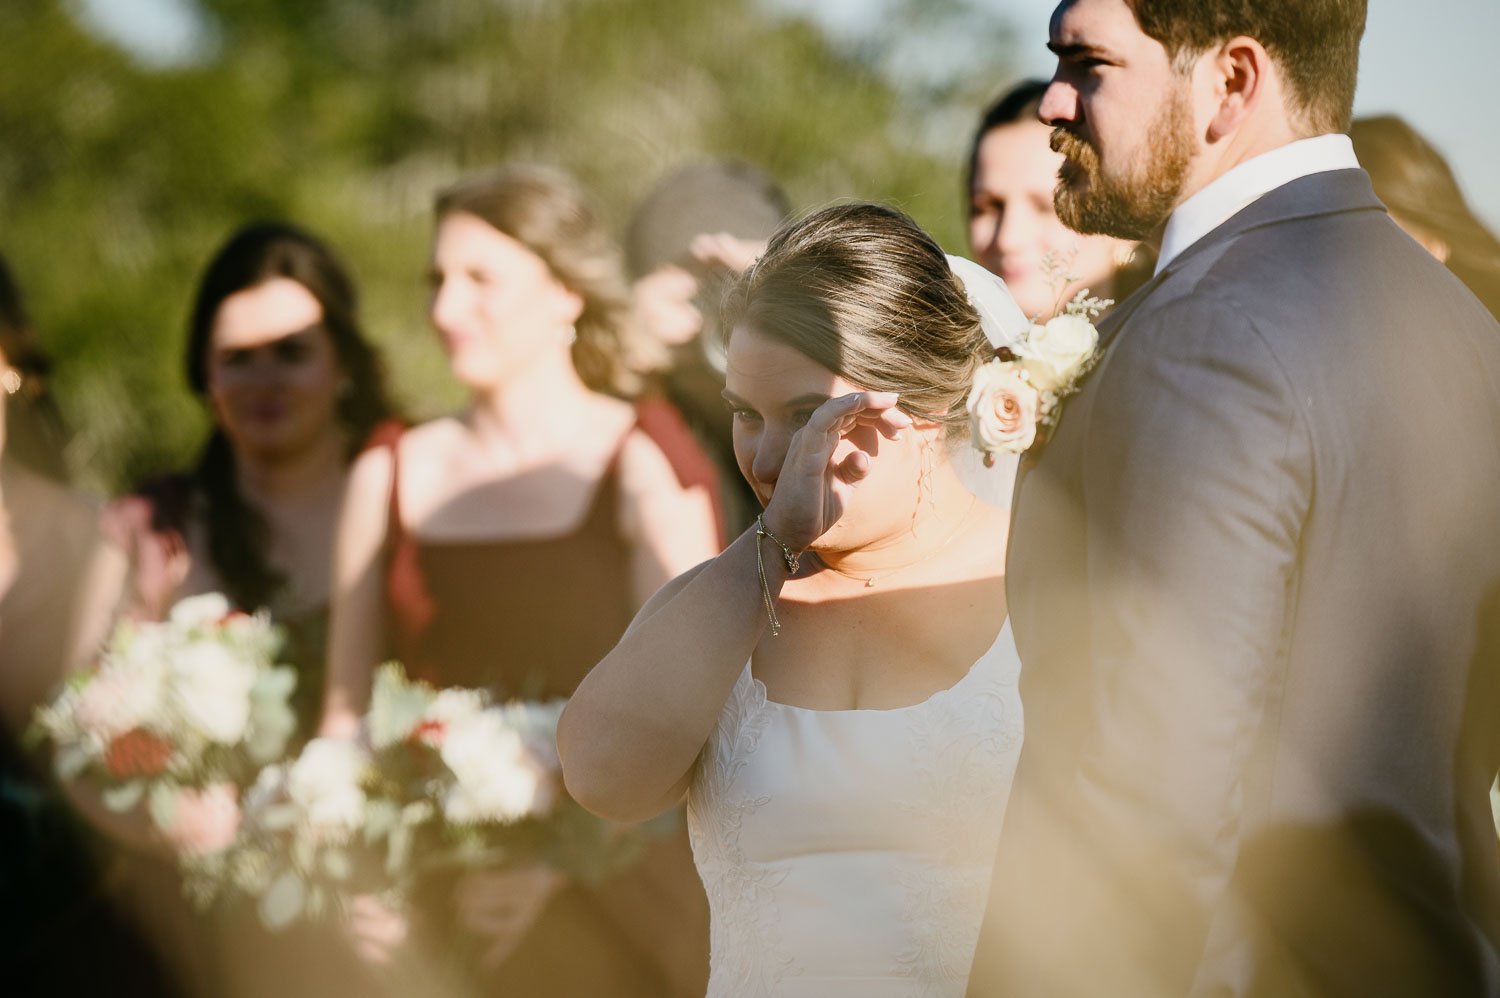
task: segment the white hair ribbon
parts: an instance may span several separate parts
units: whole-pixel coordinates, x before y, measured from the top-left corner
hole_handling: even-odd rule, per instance
[[[973,261],[953,255],[946,255],[950,268],[963,286],[970,302],[979,314],[983,331],[994,349],[1009,348],[1022,343],[1032,323],[1013,298],[1003,280]]]

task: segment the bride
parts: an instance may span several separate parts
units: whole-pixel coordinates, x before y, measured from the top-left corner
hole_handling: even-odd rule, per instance
[[[967,435],[965,400],[976,365],[991,352],[979,316],[939,246],[907,217],[882,205],[858,204],[827,208],[783,229],[729,295],[727,389],[738,465],[765,508],[760,519],[721,554],[668,584],[642,609],[621,641],[579,687],[560,723],[559,742],[568,789],[583,805],[607,817],[633,822],[667,810],[687,794],[695,858],[713,910],[710,995],[962,995],[978,933],[994,851],[1022,735],[1017,656],[1007,620],[1003,577],[1007,514],[978,501],[954,473],[947,452]]]

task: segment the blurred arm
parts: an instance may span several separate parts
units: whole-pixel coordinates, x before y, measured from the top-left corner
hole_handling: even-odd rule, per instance
[[[346,738],[354,733],[370,694],[372,674],[384,651],[384,553],[389,525],[389,499],[393,483],[394,458],[389,448],[379,447],[365,451],[352,466],[339,519],[335,542],[326,695],[320,735]]]
[[[668,459],[650,438],[634,432],[625,444],[620,463],[622,503],[620,527],[631,548],[631,583],[635,606],[641,606],[668,581],[719,553],[715,514],[708,490],[699,485],[682,486]]]

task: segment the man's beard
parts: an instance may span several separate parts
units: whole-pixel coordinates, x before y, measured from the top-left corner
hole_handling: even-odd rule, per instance
[[[1061,127],[1053,131],[1051,147],[1066,156],[1053,197],[1057,214],[1067,227],[1084,234],[1103,234],[1123,239],[1142,240],[1162,227],[1178,203],[1193,156],[1192,117],[1186,87],[1173,91],[1145,133],[1146,163],[1125,176],[1105,176],[1097,151],[1081,138]]]

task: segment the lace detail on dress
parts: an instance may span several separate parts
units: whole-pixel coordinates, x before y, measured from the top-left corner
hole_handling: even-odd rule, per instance
[[[907,897],[903,913],[913,944],[897,955],[893,971],[912,980],[915,995],[928,995],[937,984],[961,988],[967,980],[977,941],[972,933],[955,931],[958,926],[979,926],[988,898],[989,877],[1011,774],[1020,749],[1022,726],[1015,694],[1016,676],[1001,673],[970,695],[940,695],[928,710],[911,713],[909,723],[912,757],[920,762],[922,796],[900,801],[900,809],[928,821],[938,852],[920,873],[908,868],[898,878]]]
[[[693,854],[709,900],[711,916],[711,968],[709,995],[772,996],[784,974],[794,969],[794,961],[782,953],[775,889],[787,875],[747,862],[739,841],[745,817],[769,801],[769,797],[750,798],[736,791],[735,779],[756,750],[769,722],[764,688],[753,680],[747,664],[721,714],[716,731],[701,756],[687,807]]]

